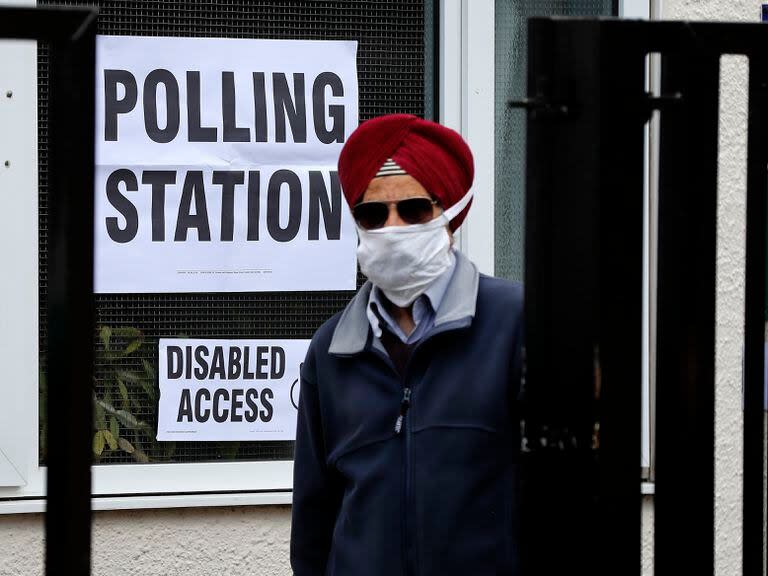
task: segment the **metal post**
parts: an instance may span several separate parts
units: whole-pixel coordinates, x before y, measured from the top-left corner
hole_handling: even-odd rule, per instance
[[[45,562],[47,575],[87,576],[90,572],[91,515],[90,508],[91,483],[92,389],[94,312],[93,298],[94,80],[95,58],[96,10],[70,7],[44,8],[0,8],[0,37],[50,41],[54,60],[51,123],[51,157],[52,179],[50,202],[50,255],[48,323],[49,329],[48,356],[48,458]]]
[[[46,575],[88,575],[90,571],[91,517],[90,503],[91,483],[92,393],[94,309],[93,298],[93,225],[95,20],[89,20],[75,31],[68,42],[56,43],[52,51],[54,62],[51,126],[53,145],[51,151],[52,180],[50,199],[51,228],[50,232],[49,319],[48,480],[48,502],[46,518]]]
[[[593,314],[597,271],[593,256],[596,243],[596,197],[583,192],[596,189],[596,172],[587,167],[579,169],[585,159],[586,141],[596,147],[597,133],[595,124],[568,117],[574,103],[567,93],[568,77],[558,74],[570,71],[569,54],[560,47],[570,44],[571,36],[553,21],[532,19],[529,24],[528,100],[519,104],[529,108],[527,127],[527,170],[525,302],[526,309],[525,450],[523,457],[523,481],[521,547],[523,574],[549,576],[568,573],[568,565],[591,574],[598,558],[587,553],[587,535],[594,532],[595,520],[589,505],[594,490],[591,439],[595,402],[593,386],[594,376],[592,353],[597,331]],[[594,46],[595,39],[588,39],[584,51]],[[569,295],[564,299],[562,291],[568,289]],[[579,81],[576,87],[586,91]]]
[[[526,244],[527,431],[528,446],[523,533],[531,538],[525,542],[525,574],[563,574],[575,569],[595,574],[640,573],[640,520],[639,461],[631,446],[640,446],[642,279],[643,126],[647,118],[644,88],[644,51],[630,41],[634,29],[615,34],[603,21],[531,20],[528,101],[512,104],[528,107],[528,176]]]
[[[642,332],[643,190],[643,161],[644,127],[649,118],[645,89],[645,53],[639,40],[640,27],[635,26],[618,29],[602,24],[602,44],[599,61],[601,84],[600,96],[595,104],[601,115],[600,153],[594,166],[600,172],[599,191],[600,236],[599,241],[599,347],[593,354],[599,370],[599,442],[597,476],[599,499],[597,537],[604,548],[598,573],[605,576],[618,574],[640,574],[641,510],[639,449],[641,445],[642,365],[641,337]]]
[[[656,405],[655,572],[657,576],[687,572],[700,575],[714,574],[714,429],[715,303],[719,54],[706,45],[699,45],[684,35],[684,48],[662,56],[662,90],[664,94],[681,94],[680,104],[661,112],[661,157],[659,190],[658,309]]]

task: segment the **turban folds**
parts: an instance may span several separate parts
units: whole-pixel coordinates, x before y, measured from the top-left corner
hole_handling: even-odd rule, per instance
[[[375,118],[362,123],[351,135],[342,149],[338,164],[338,173],[344,194],[349,205],[353,206],[360,201],[370,182],[388,159],[392,160],[420,183],[446,209],[460,200],[473,184],[474,166],[471,151],[460,135],[454,131],[439,124],[406,114],[393,114]],[[449,223],[451,230],[456,230],[465,218],[469,205]]]

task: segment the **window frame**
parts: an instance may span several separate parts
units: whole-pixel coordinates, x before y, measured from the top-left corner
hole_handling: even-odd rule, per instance
[[[494,201],[495,135],[495,0],[473,0],[470,7],[470,0],[440,0],[440,122],[460,133],[472,149],[475,166],[474,195],[471,209],[457,235],[458,246],[477,266],[481,273],[493,275],[495,243],[494,230],[495,205]]]
[[[474,154],[476,176],[474,188],[478,193],[473,200],[473,206],[457,235],[459,248],[478,265],[480,272],[491,275],[495,273],[495,137],[495,0],[473,0],[471,12],[468,0],[441,0],[440,73],[440,122],[459,131],[469,144]],[[641,471],[643,479],[653,479],[653,343],[655,332],[653,317],[655,306],[655,279],[652,274],[655,264],[655,218],[653,210],[654,194],[651,184],[657,160],[653,152],[656,140],[648,125],[645,130],[643,275],[642,396],[642,426]],[[651,20],[651,0],[614,0],[614,9],[620,18]],[[653,494],[653,485],[643,486],[643,493]],[[460,42],[448,43],[449,38],[458,38]],[[650,90],[650,79],[645,83]],[[654,71],[652,62],[649,74]]]
[[[12,95],[3,98],[0,116],[14,138],[0,142],[0,152],[10,162],[3,177],[3,189],[16,192],[0,196],[6,220],[0,230],[0,245],[14,247],[1,253],[4,269],[15,271],[12,279],[0,283],[0,301],[4,307],[0,327],[0,364],[5,368],[5,378],[0,380],[0,397],[5,399],[0,405],[0,513],[39,511],[44,507],[46,467],[39,464],[39,304],[38,227],[37,48],[36,42],[1,41],[0,50],[6,89]],[[220,494],[216,500],[220,505],[245,504],[283,504],[289,502],[292,483],[293,461],[233,462],[217,462],[164,464],[93,465],[92,470],[94,503],[108,496],[95,507],[131,507],[131,497],[144,497],[137,504],[151,502],[155,508],[183,504],[211,505],[210,493]],[[148,500],[147,495],[165,495]]]
[[[0,229],[0,245],[14,247],[2,253],[4,268],[15,271],[12,281],[0,282],[0,302],[5,303],[0,322],[0,365],[4,366],[5,375],[0,384],[0,481],[0,514],[42,512],[45,506],[45,467],[39,465],[38,227],[37,114],[37,49],[33,42],[12,58],[0,58],[3,67],[9,67],[8,80],[15,93],[26,95],[13,102],[19,108],[8,116],[10,132],[24,136],[13,141],[14,180],[6,180],[17,193],[0,195],[2,214],[13,214]],[[458,247],[476,263],[482,273],[494,273],[494,153],[495,43],[494,0],[473,0],[471,12],[469,0],[440,0],[438,6],[439,57],[437,68],[440,122],[460,132],[474,151],[476,172],[474,206],[457,237]],[[229,462],[94,465],[92,469],[94,510],[290,504],[293,461]],[[649,18],[649,0],[620,0],[620,16]],[[0,4],[35,4],[34,0],[0,0]],[[5,42],[0,43],[0,54],[10,49]],[[0,142],[0,156],[5,155],[7,146]]]
[[[38,447],[38,322],[37,159],[37,49],[35,41],[0,40],[0,76],[5,80],[0,101],[0,122],[14,138],[0,141],[0,154],[2,161],[0,204],[4,218],[0,231],[0,246],[9,247],[0,253],[0,266],[14,272],[12,277],[6,275],[0,285],[0,361],[5,375],[0,381],[0,462],[0,499],[8,492],[27,492],[30,485],[35,483]],[[2,5],[19,4],[6,0],[0,0]],[[35,1],[25,0],[21,5],[34,5]]]
[[[10,132],[27,136],[12,142],[14,157],[23,157],[23,163],[14,161],[13,182],[6,178],[0,181],[18,193],[0,196],[3,214],[13,215],[0,232],[1,245],[15,247],[2,253],[4,269],[14,270],[13,280],[0,283],[0,301],[4,307],[0,322],[0,364],[6,367],[4,379],[0,379],[0,397],[8,400],[0,403],[0,514],[40,512],[45,510],[46,467],[39,464],[39,297],[38,230],[37,53],[36,44],[31,41],[22,57],[0,58],[2,69],[9,68],[9,73],[3,75],[16,93],[26,95],[13,102],[24,108],[8,115]],[[141,464],[96,464],[92,466],[92,506],[95,510],[205,506],[266,505],[291,504],[293,461],[242,461]],[[9,141],[5,146],[0,141],[0,155],[11,149]],[[18,0],[0,0],[0,4],[19,4]],[[6,46],[4,41],[0,46],[0,54],[5,54]],[[23,0],[23,4],[34,6],[35,0]]]

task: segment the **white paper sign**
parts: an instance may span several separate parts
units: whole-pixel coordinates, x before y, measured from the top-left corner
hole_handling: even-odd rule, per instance
[[[160,392],[157,441],[237,441],[294,440],[299,392],[299,371],[311,340],[229,340],[207,339],[159,339],[159,379]]]
[[[95,219],[95,290],[100,293],[354,290],[356,286],[356,232],[340,188],[336,167],[339,151],[358,122],[358,92],[356,72],[356,41],[298,41],[101,36],[97,39]]]

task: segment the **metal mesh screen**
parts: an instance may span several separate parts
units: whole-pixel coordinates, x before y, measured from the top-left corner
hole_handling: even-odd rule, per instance
[[[523,281],[525,182],[525,110],[507,108],[507,101],[524,99],[527,92],[527,19],[534,16],[583,16],[612,15],[615,3],[611,0],[496,0],[495,11],[496,76],[495,81],[496,107],[495,200],[495,275],[520,281]]]
[[[276,460],[292,458],[293,442],[155,442],[157,408],[157,341],[162,337],[217,338],[310,338],[322,322],[342,308],[353,294],[349,292],[298,293],[132,294],[96,296],[95,372],[94,393],[96,428],[110,430],[110,436],[95,438],[94,449],[101,452],[98,463],[145,462],[195,462],[221,459]],[[285,39],[358,39],[359,113],[361,121],[381,114],[401,112],[424,116],[425,94],[431,95],[432,87],[425,87],[425,0],[371,1],[281,1],[225,0],[211,1],[147,0],[80,2],[100,6],[99,34],[117,35],[258,38]],[[41,462],[45,463],[47,431],[45,425],[46,402],[45,364],[48,238],[47,234],[48,158],[49,51],[43,44],[39,48],[39,231],[41,384]]]

